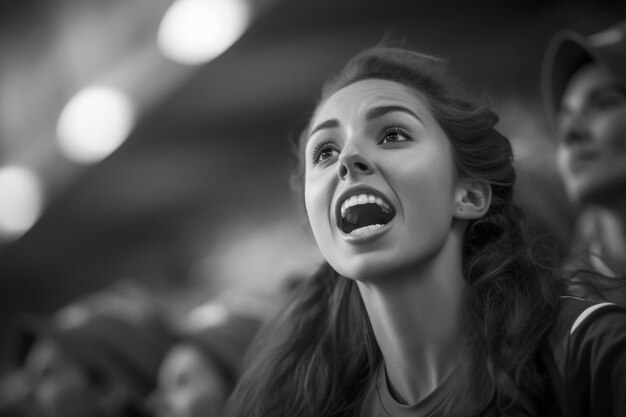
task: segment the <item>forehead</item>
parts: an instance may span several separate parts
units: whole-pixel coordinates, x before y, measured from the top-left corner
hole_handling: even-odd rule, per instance
[[[316,122],[323,119],[341,116],[341,113],[354,113],[358,115],[364,114],[371,106],[375,105],[398,104],[419,111],[420,113],[429,112],[428,101],[426,97],[418,91],[412,88],[393,81],[377,79],[368,79],[355,82],[339,90],[327,98],[318,108],[313,121]]]
[[[563,101],[566,101],[573,96],[588,93],[599,87],[605,87],[616,86],[620,84],[619,80],[606,68],[604,66],[597,63],[590,63],[583,66],[573,75],[568,83],[563,96]]]

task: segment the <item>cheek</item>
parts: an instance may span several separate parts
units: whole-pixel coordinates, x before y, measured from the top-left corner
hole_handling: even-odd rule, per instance
[[[305,197],[305,206],[308,219],[311,226],[314,232],[320,227],[328,221],[330,202],[332,198],[326,183],[323,178],[317,177],[306,180],[304,193]]]
[[[430,229],[428,228],[438,229],[443,224],[448,225],[452,218],[455,200],[454,190],[450,187],[442,187],[442,183],[438,181],[428,181],[415,184],[413,188],[414,197],[410,200],[410,210],[416,215],[411,217],[421,229]]]
[[[568,175],[567,161],[569,157],[569,151],[561,145],[559,145],[556,151],[555,158],[556,165],[558,170],[562,177]]]
[[[396,182],[402,185],[402,192],[408,196],[414,196],[413,200],[415,205],[416,204],[427,210],[433,210],[442,209],[444,205],[451,203],[450,199],[453,198],[455,189],[454,169],[451,162],[447,159],[433,157],[418,165],[419,170],[413,169],[408,169],[400,173],[400,179]],[[403,165],[398,163],[398,166],[410,166],[411,161]]]
[[[609,142],[610,149],[615,152],[623,153],[626,152],[626,112],[622,112],[625,114],[621,114],[619,119],[617,119],[612,122],[607,123],[606,130],[607,137]]]
[[[395,166],[404,166],[412,168],[398,171],[391,180],[395,185],[395,191],[399,196],[402,206],[402,210],[411,233],[412,239],[418,239],[426,244],[431,240],[439,240],[439,236],[443,235],[449,229],[455,203],[456,182],[454,178],[452,163],[446,159],[436,157],[432,156],[418,164],[413,163],[399,164]]]
[[[604,144],[609,152],[617,152],[622,153],[626,152],[626,110],[612,115],[601,121],[598,128],[599,134]]]

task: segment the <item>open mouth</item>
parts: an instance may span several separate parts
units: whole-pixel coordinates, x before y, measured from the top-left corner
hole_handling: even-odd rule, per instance
[[[355,234],[373,231],[382,227],[391,221],[395,216],[395,212],[393,208],[380,197],[369,193],[362,193],[353,195],[345,199],[340,208],[339,226],[344,233],[349,234],[353,233]]]

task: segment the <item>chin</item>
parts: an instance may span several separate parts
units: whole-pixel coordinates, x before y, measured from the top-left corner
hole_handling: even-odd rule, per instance
[[[371,254],[363,256],[351,256],[351,262],[346,263],[345,260],[335,263],[329,262],[340,275],[346,278],[365,283],[374,283],[389,279],[394,276],[398,276],[411,269],[411,265],[405,265],[397,260],[386,259],[377,259]]]
[[[343,277],[357,281],[375,281],[380,276],[381,272],[378,265],[371,265],[371,263],[361,262],[355,262],[356,260],[352,258],[348,263],[345,257],[341,261],[334,259],[327,259],[328,262],[338,274]]]
[[[362,282],[366,283],[375,282],[381,279],[381,274],[373,271],[369,269],[352,268],[351,270],[346,272],[345,274],[338,271],[341,276],[355,281]]]

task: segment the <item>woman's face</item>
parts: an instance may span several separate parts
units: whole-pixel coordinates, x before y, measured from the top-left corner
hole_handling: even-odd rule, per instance
[[[74,361],[52,340],[44,338],[37,341],[30,351],[25,364],[25,371],[28,377],[29,393],[25,406],[33,415],[45,417],[91,417],[98,414],[97,409],[99,391],[90,380],[84,370]]]
[[[581,68],[570,80],[562,99],[557,122],[557,133],[558,141],[557,156],[558,166],[567,191],[573,201],[581,203],[611,204],[616,197],[624,200],[626,187],[626,86],[621,83],[605,68],[596,64],[590,64]]]
[[[312,230],[322,253],[327,260],[341,275],[358,280],[370,281],[384,275],[413,268],[435,255],[442,246],[450,230],[455,204],[456,183],[450,144],[445,134],[433,117],[426,99],[414,90],[395,82],[375,79],[369,79],[356,82],[336,92],[320,105],[310,125],[309,138],[305,148],[305,203]]]
[[[222,408],[227,394],[225,384],[217,369],[194,345],[181,344],[174,347],[167,355],[159,371],[158,388],[151,398],[154,415],[158,417],[208,417],[221,415]]]

